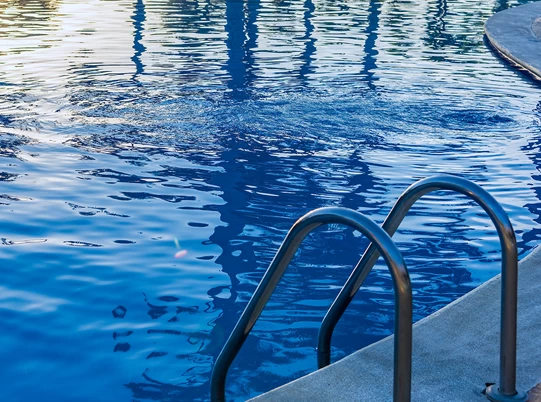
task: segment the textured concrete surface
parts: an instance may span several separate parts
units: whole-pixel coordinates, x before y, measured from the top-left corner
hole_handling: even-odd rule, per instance
[[[540,80],[541,78],[541,2],[537,2],[513,8],[497,13],[487,20],[485,27],[485,33],[490,42],[499,53],[526,69]]]
[[[476,402],[488,400],[482,393],[486,383],[498,383],[499,364],[500,286],[501,282],[499,275],[432,315],[414,325],[413,344],[412,401]],[[255,402],[280,401],[392,401],[393,336],[365,348],[323,369],[255,398]],[[537,248],[519,263],[519,297],[517,375],[517,388],[524,392],[531,390],[532,401],[538,391],[531,389],[541,382],[541,248]]]
[[[530,402],[541,402],[541,384],[539,384],[531,390],[529,391],[528,396],[529,397],[528,400]]]

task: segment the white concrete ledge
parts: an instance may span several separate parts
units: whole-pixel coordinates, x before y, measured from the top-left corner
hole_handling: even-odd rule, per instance
[[[495,49],[505,57],[526,69],[536,77],[541,79],[541,42],[540,38],[541,34],[541,2],[537,2],[513,8],[497,13],[487,20],[485,27],[485,33],[491,44]]]
[[[421,402],[432,401],[452,402],[456,401],[465,402],[488,401],[482,393],[486,383],[498,383],[499,372],[500,281],[499,275],[461,298],[414,325],[413,342],[412,400]],[[277,401],[392,401],[393,351],[393,337],[391,336],[361,350],[325,368],[255,398],[254,402]],[[537,248],[519,263],[519,296],[517,370],[517,389],[526,392],[541,382],[541,248]]]

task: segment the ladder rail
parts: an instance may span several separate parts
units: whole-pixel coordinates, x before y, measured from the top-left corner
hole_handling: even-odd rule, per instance
[[[515,234],[509,218],[499,203],[485,190],[473,182],[459,177],[447,175],[438,175],[418,181],[405,190],[399,198],[383,223],[382,228],[392,237],[410,209],[417,200],[428,193],[440,190],[451,190],[465,195],[473,200],[484,209],[495,226],[500,240],[502,251],[501,321],[500,350],[500,380],[499,387],[492,387],[492,393],[500,393],[502,397],[496,396],[490,400],[503,401],[518,394],[516,388],[516,337],[517,315],[518,259]],[[322,321],[317,342],[318,367],[322,368],[330,364],[330,350],[332,334],[336,325],[373,267],[380,254],[377,249],[371,243],[354,269]]]
[[[400,252],[388,234],[372,220],[360,213],[349,209],[336,207],[327,207],[314,210],[300,218],[291,228],[270,265],[215,362],[211,378],[211,402],[225,402],[225,383],[228,370],[285,271],[305,237],[316,228],[324,224],[343,224],[359,231],[368,238],[383,257],[391,272],[395,296],[395,320],[393,402],[409,402],[411,397],[412,316],[412,296],[410,278],[404,261]]]

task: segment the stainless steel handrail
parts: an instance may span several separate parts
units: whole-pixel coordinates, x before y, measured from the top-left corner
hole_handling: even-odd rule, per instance
[[[394,402],[409,402],[411,395],[412,299],[410,279],[406,266],[400,252],[388,234],[379,226],[361,213],[349,209],[334,207],[327,207],[314,210],[300,218],[291,228],[241,316],[215,363],[211,379],[211,402],[225,402],[225,382],[228,370],[275,288],[306,235],[319,226],[325,224],[342,224],[352,227],[368,237],[374,246],[381,253],[391,272],[395,294],[394,382],[393,387]]]
[[[443,175],[430,177],[419,181],[408,188],[399,198],[383,223],[382,228],[392,237],[412,206],[417,200],[428,193],[439,190],[452,190],[465,195],[472,199],[484,209],[496,227],[502,250],[501,324],[500,347],[500,382],[499,387],[495,385],[487,388],[487,397],[494,402],[515,401],[525,401],[525,394],[516,392],[516,346],[518,261],[515,233],[506,213],[496,200],[487,192],[479,186],[468,180],[453,176]],[[330,349],[333,330],[372,268],[379,256],[377,248],[370,245],[356,266],[342,289],[323,319],[318,336],[318,367],[322,368],[330,364]]]

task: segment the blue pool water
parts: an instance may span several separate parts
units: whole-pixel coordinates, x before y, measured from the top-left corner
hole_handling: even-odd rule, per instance
[[[324,206],[342,206],[361,211],[380,223],[399,194],[416,180],[442,171],[471,179],[490,191],[510,214],[523,256],[540,241],[541,93],[537,84],[500,61],[483,42],[483,23],[493,12],[519,4],[515,1],[428,0],[420,2],[401,1],[141,0],[9,0],[0,3],[0,323],[1,399],[8,401],[207,401],[210,374],[214,360],[291,224],[309,210]],[[330,225],[309,236],[229,372],[228,398],[242,401],[316,369],[315,344],[318,325],[367,243],[356,232]],[[499,246],[494,229],[480,209],[461,196],[442,192],[417,203],[396,237],[412,274],[416,320],[428,315],[499,272]],[[393,293],[387,269],[379,264],[337,328],[333,341],[334,360],[392,333]],[[184,257],[174,258],[179,250],[188,250]]]

